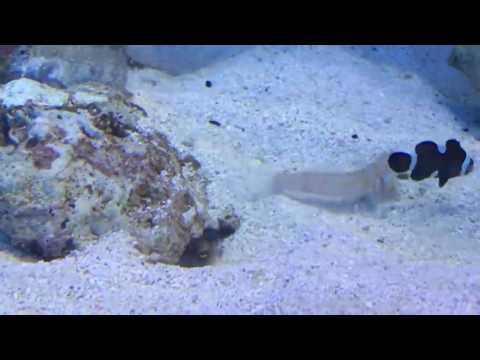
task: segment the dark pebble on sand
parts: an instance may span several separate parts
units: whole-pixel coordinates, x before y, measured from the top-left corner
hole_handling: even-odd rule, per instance
[[[358,139],[358,135],[356,134],[354,134],[350,137],[352,137],[352,139]]]
[[[212,82],[208,80],[205,82],[205,86],[209,88],[212,87]]]
[[[209,120],[209,123],[216,126],[220,127],[221,125],[222,124],[217,121],[213,120]]]

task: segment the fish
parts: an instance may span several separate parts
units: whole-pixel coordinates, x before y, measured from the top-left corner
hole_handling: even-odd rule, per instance
[[[432,141],[425,141],[418,143],[415,147],[415,153],[399,152],[392,152],[388,159],[388,163],[391,170],[396,173],[399,178],[404,179],[411,179],[415,181],[420,181],[430,178],[438,178],[438,182],[440,189],[452,178],[466,175],[472,172],[474,167],[474,161],[461,146],[459,141],[455,139],[449,139],[444,146],[440,146],[436,143]]]
[[[337,210],[345,210],[349,211],[358,209],[375,210],[378,204],[399,199],[398,179],[410,179],[416,181],[437,177],[439,182],[439,186],[443,187],[451,178],[468,174],[473,171],[474,162],[456,139],[449,139],[444,146],[439,146],[433,141],[422,141],[416,145],[414,154],[395,151],[382,153],[371,162],[364,166],[352,171],[336,172],[314,170],[291,172],[279,172],[268,168],[263,171],[249,172],[246,183],[246,195],[254,200],[268,195],[282,195],[305,204]]]
[[[366,204],[368,209],[375,208],[377,204],[397,198],[398,194],[395,175],[388,166],[388,153],[383,153],[372,162],[361,168],[348,172],[303,171],[291,173],[278,173],[273,176],[271,193],[280,194],[303,203],[340,209],[352,206],[356,209],[359,205]]]

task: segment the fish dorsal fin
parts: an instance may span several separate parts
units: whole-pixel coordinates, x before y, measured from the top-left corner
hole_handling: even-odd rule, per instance
[[[461,175],[462,170],[462,166],[467,156],[466,152],[461,147],[459,142],[455,139],[451,139],[446,142],[446,150],[444,154],[442,154],[442,160],[439,165],[438,170],[439,186],[442,187],[445,185],[449,178],[455,177]]]

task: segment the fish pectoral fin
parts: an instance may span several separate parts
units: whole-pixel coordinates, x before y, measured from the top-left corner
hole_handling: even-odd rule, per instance
[[[439,186],[440,188],[444,186],[447,182],[449,178],[448,176],[444,176],[440,175],[439,177],[438,175],[439,182]]]

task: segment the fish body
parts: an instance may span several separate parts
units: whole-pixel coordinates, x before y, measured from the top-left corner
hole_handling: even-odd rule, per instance
[[[295,200],[314,205],[354,205],[364,202],[374,206],[378,203],[388,200],[393,199],[397,196],[396,180],[394,174],[388,166],[388,154],[383,154],[373,161],[373,162],[362,168],[349,172],[329,172],[307,171],[292,173],[278,173],[274,175],[272,185],[272,190],[274,194],[282,194]]]
[[[438,146],[435,142],[429,141],[422,142],[416,145],[414,154],[403,152],[395,152],[391,154],[388,159],[389,167],[400,177],[409,178],[415,181],[419,181],[433,177],[437,177],[439,182],[439,186],[443,187],[451,178],[466,175],[473,171],[474,161],[461,146],[459,142],[455,139],[451,139],[446,142],[445,146]]]

